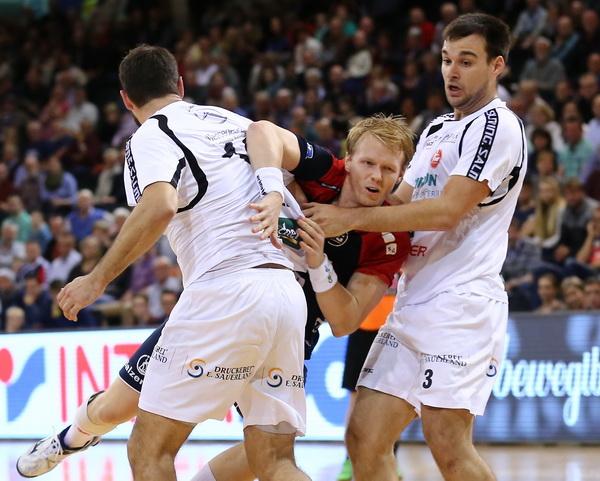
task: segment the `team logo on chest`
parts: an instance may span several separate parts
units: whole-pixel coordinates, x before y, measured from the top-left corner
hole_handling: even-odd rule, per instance
[[[433,169],[437,168],[442,159],[443,153],[442,149],[438,149],[433,155],[430,160],[430,164]]]
[[[327,243],[332,246],[335,247],[340,247],[344,245],[347,241],[349,237],[348,234],[349,233],[345,233],[341,235],[336,237],[327,239]]]

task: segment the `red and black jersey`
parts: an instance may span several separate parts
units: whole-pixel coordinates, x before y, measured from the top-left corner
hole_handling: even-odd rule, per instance
[[[340,283],[346,287],[352,275],[356,272],[377,276],[388,285],[392,284],[394,276],[400,269],[408,254],[410,247],[410,240],[408,232],[392,233],[374,233],[358,231],[351,231],[338,237],[326,239],[324,250],[334,267]],[[331,203],[338,197],[346,176],[344,159],[339,159],[325,149],[298,137],[301,155],[299,165],[291,172],[309,200],[321,203]],[[303,287],[307,298],[308,314],[305,336],[306,347],[305,354],[308,360],[318,339],[318,328],[323,321],[323,316],[308,278]]]

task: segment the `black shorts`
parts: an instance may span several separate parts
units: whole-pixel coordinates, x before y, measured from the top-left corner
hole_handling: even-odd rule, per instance
[[[345,359],[345,363],[343,375],[342,387],[350,391],[354,391],[362,368],[371,346],[378,333],[378,330],[365,330],[360,329],[349,335],[348,340]]]
[[[160,337],[166,322],[165,321],[144,341],[119,372],[119,377],[133,389],[139,393],[141,391],[147,365],[154,348]]]

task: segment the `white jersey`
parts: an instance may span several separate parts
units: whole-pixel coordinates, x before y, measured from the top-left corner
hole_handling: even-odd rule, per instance
[[[525,135],[521,121],[500,99],[494,99],[483,108],[459,120],[454,120],[453,113],[436,118],[420,137],[416,152],[403,179],[413,187],[412,201],[439,197],[451,175],[465,176],[478,181],[487,181],[492,193],[452,230],[415,232],[411,242],[411,253],[403,267],[404,276],[398,291],[398,306],[423,303],[442,292],[458,288],[505,302],[507,299],[500,273],[507,251],[508,229],[526,171],[527,156]]]
[[[256,212],[249,208],[249,204],[259,200],[260,194],[245,146],[246,131],[251,121],[236,114],[220,108],[194,105],[183,101],[176,101],[159,110],[136,131],[126,145],[126,167],[124,173],[126,191],[129,205],[137,205],[145,188],[154,182],[170,182],[178,191],[178,211],[166,229],[166,235],[181,267],[184,287],[188,287],[205,275],[222,274],[267,263],[275,263],[291,267],[291,263],[280,250],[273,247],[269,240],[262,240],[251,231],[253,225],[248,219]]]

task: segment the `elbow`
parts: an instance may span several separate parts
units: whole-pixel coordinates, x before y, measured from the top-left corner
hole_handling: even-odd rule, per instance
[[[264,120],[260,120],[251,123],[247,129],[247,140],[249,141],[254,137],[262,135],[267,132],[272,126],[271,122]]]
[[[165,203],[159,207],[161,208],[156,208],[154,215],[155,218],[158,223],[166,225],[170,222],[177,212],[177,205],[173,203]]]
[[[332,334],[337,338],[345,336],[351,334],[352,332],[350,329],[344,326],[340,326],[335,324],[330,324],[331,330],[332,330]]]

